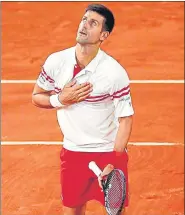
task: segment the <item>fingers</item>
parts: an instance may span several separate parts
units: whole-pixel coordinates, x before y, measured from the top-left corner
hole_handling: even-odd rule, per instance
[[[77,99],[77,102],[80,102],[84,100],[88,97],[89,97],[90,94],[85,94],[87,95],[82,96]]]
[[[101,175],[103,177],[109,174],[114,168],[114,166],[110,164],[108,164],[104,169]]]
[[[99,176],[98,179],[99,186],[101,189],[102,191],[103,189],[102,184],[102,180],[103,180],[102,176]]]
[[[90,87],[90,89],[86,89],[86,90],[79,93],[77,93],[77,97],[78,101],[81,101],[85,99],[89,96],[91,95],[89,94],[93,91]]]
[[[89,83],[85,83],[80,85],[75,86],[75,90],[74,88],[76,96],[78,102],[85,100],[90,94],[93,90],[92,86],[93,85]]]
[[[83,91],[92,87],[92,84],[88,82],[80,84],[79,84],[74,87],[75,92],[76,91],[81,90],[83,90]],[[85,88],[85,89],[84,90],[84,88]]]
[[[78,81],[74,80],[65,85],[65,86],[62,92],[63,92],[63,97],[65,97],[65,99],[62,99],[68,101],[65,103],[70,104],[72,104],[78,102],[80,102],[86,99],[90,94],[93,91],[92,84],[88,82],[81,84],[76,84],[76,82]]]
[[[102,183],[102,181],[105,177],[106,176],[114,169],[114,166],[110,164],[108,164],[104,169],[100,176],[98,178],[98,182],[101,189],[102,190],[103,190]]]
[[[83,91],[80,93],[78,93],[78,97],[80,97],[78,98],[90,95],[90,93],[94,90],[91,89],[87,89],[89,90]]]
[[[88,88],[90,87],[86,87],[82,88],[78,90],[75,92],[76,96],[80,96],[79,97],[86,95],[84,94],[89,94],[93,91],[92,87]]]

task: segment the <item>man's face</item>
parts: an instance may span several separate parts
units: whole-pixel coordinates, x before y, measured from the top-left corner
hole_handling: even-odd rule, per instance
[[[91,11],[87,11],[83,17],[80,23],[77,33],[76,41],[81,44],[96,44],[103,40],[107,37],[109,33],[104,31],[103,30],[104,17],[95,12]]]

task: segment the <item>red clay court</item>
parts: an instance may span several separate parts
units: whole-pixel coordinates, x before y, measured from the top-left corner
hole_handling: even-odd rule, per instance
[[[118,60],[127,70],[131,80],[131,90],[135,112],[133,130],[128,148],[130,157],[129,161],[130,205],[127,212],[128,215],[184,215],[184,209],[184,82],[184,2],[101,2],[111,8],[115,15],[116,21],[116,26],[110,38],[104,43],[102,48]],[[49,54],[74,45],[77,28],[88,2],[2,2],[2,124],[1,136],[2,144],[2,215],[62,215],[62,206],[60,199],[60,165],[59,154],[62,147],[58,141],[62,141],[62,136],[57,123],[55,111],[38,109],[31,104],[31,95],[35,80],[39,74],[41,66]],[[93,201],[88,204],[86,215],[102,215],[100,204]],[[36,144],[36,140],[46,144]],[[142,80],[151,80],[147,84]]]

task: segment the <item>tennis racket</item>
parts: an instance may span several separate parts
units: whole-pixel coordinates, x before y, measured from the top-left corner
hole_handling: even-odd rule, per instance
[[[102,181],[102,185],[105,199],[105,207],[108,214],[109,215],[120,215],[123,207],[126,196],[126,180],[124,174],[121,170],[117,169],[113,169]],[[97,177],[99,177],[102,172],[99,167],[98,167],[94,161],[91,161],[89,164],[89,169],[90,169],[94,172]]]

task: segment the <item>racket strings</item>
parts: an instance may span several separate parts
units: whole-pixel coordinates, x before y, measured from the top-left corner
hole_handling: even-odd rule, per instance
[[[123,174],[118,170],[113,170],[109,175],[107,179],[104,184],[105,198],[105,205],[108,210],[110,215],[118,215],[123,205],[125,198],[126,194],[125,185],[125,178]]]

